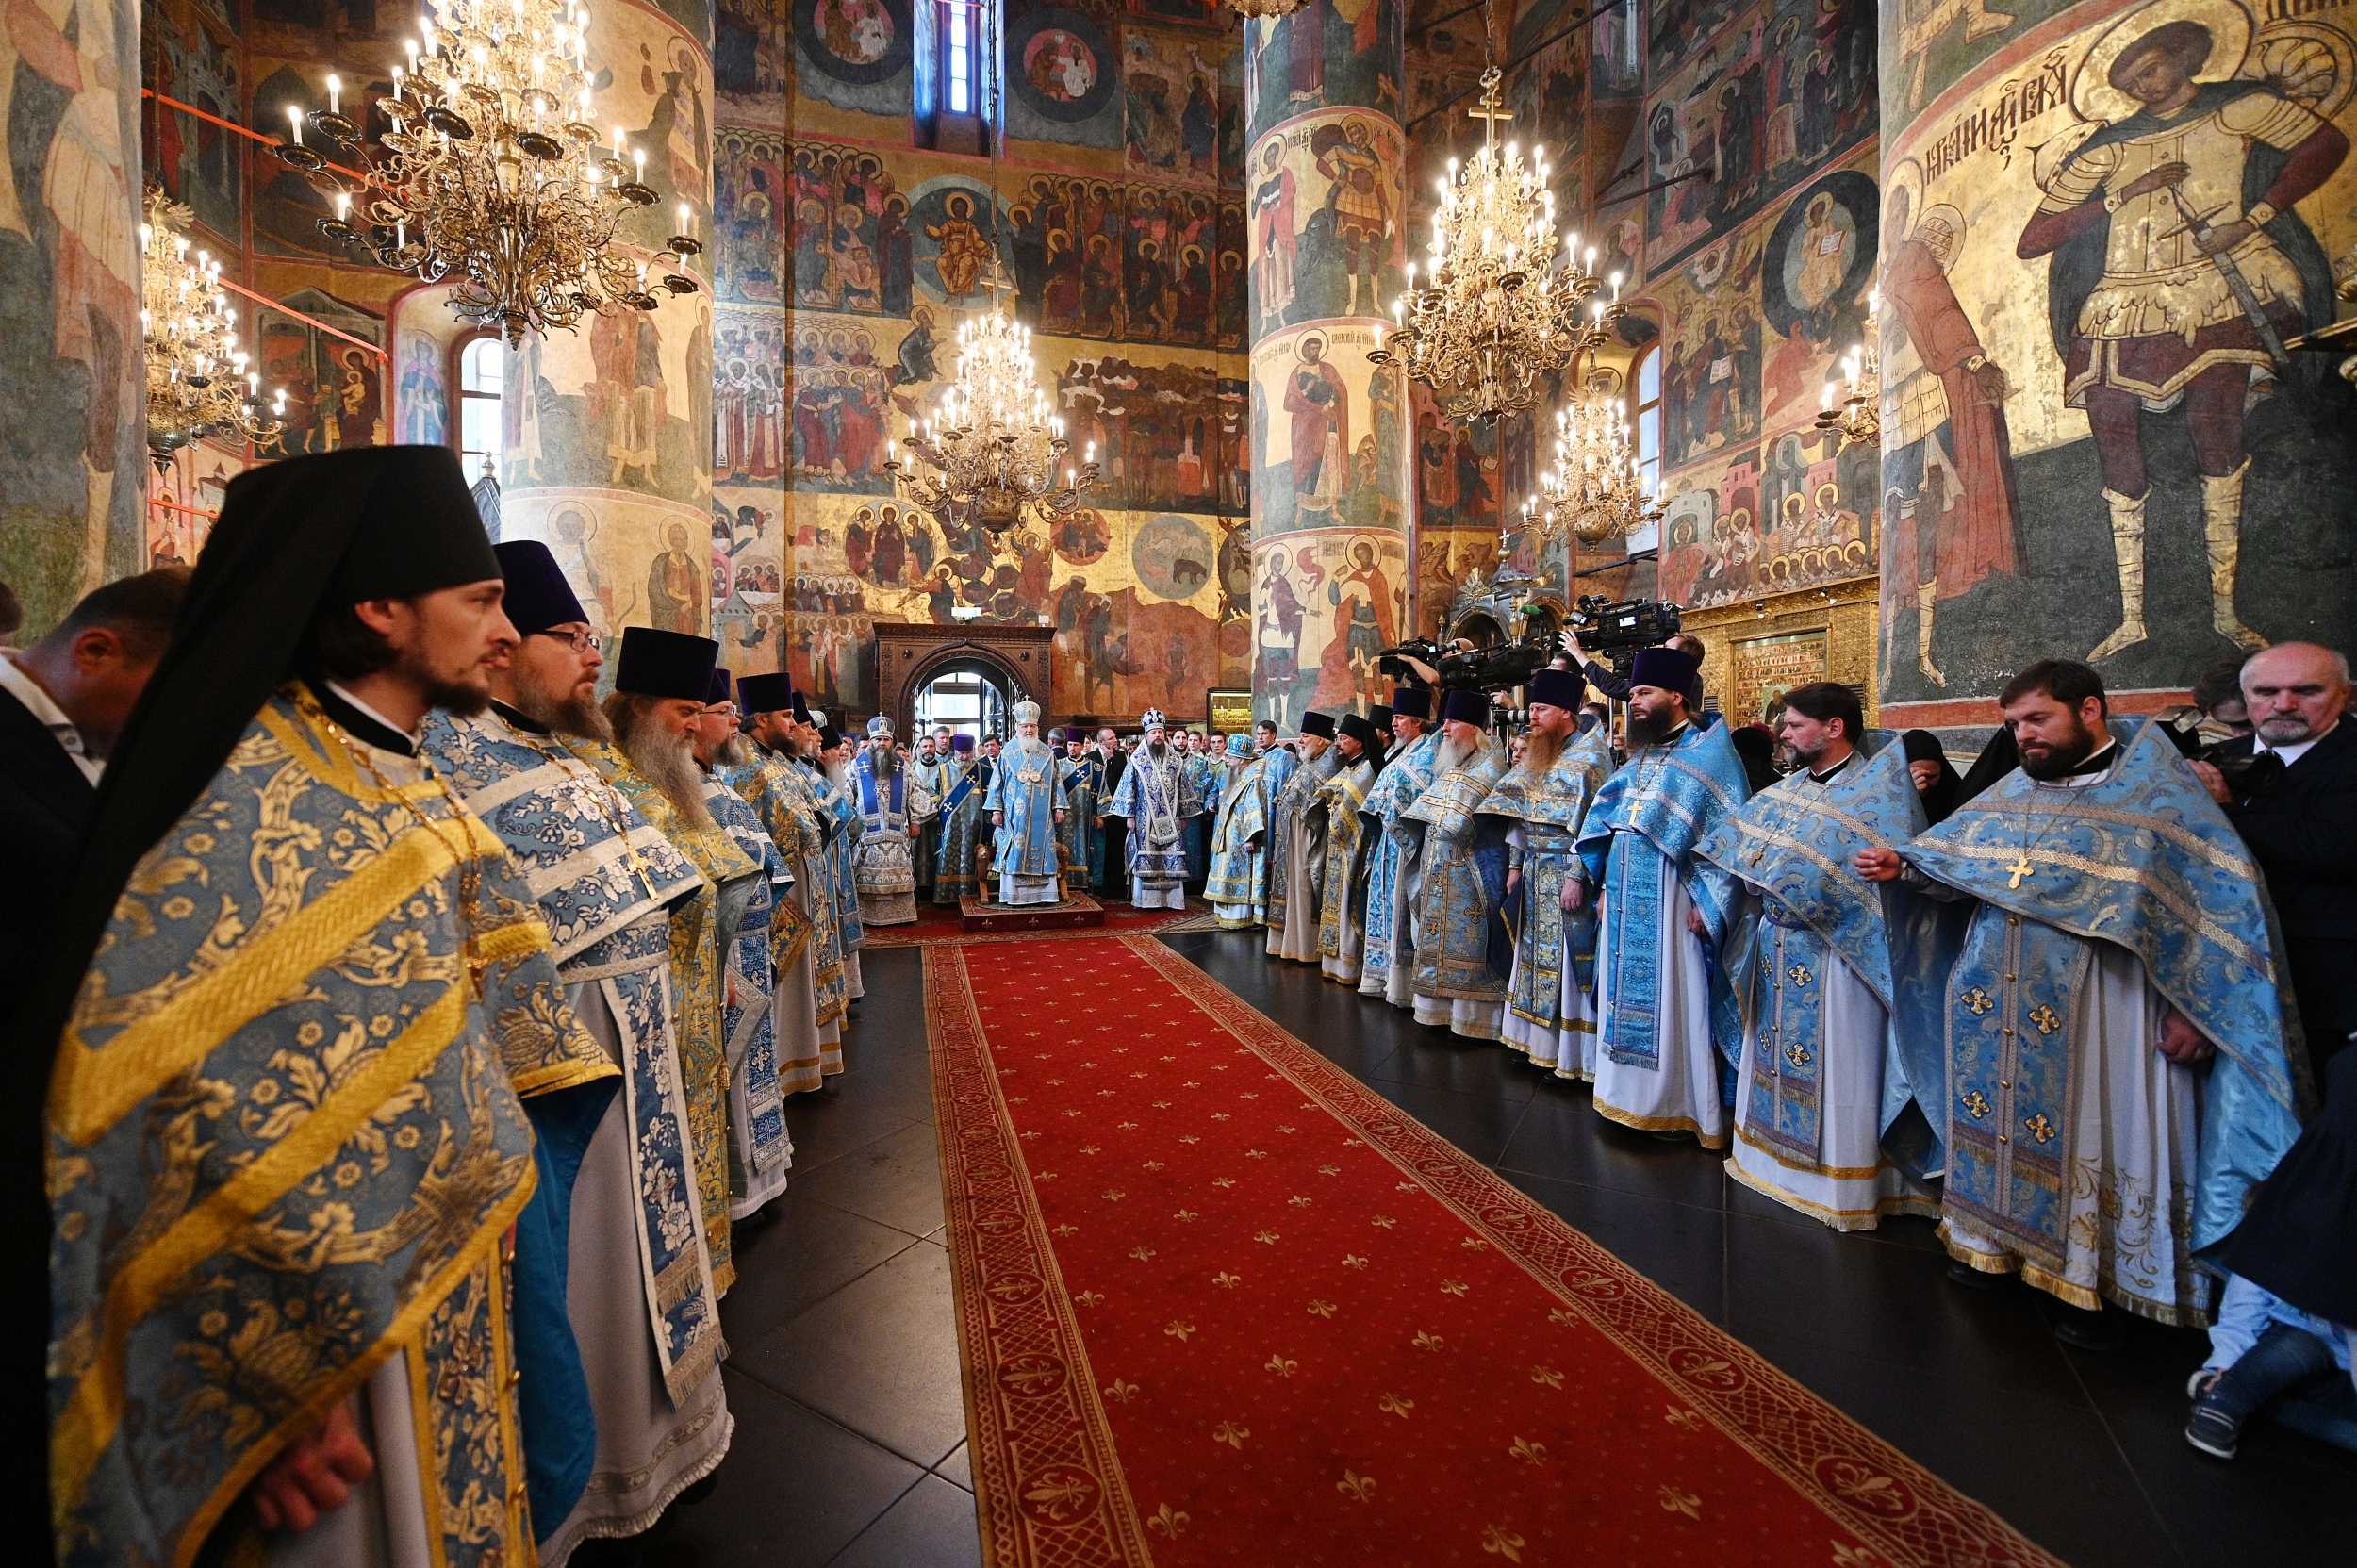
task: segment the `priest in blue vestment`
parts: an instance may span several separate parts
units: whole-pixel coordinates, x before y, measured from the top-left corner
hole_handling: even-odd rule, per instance
[[[1288,770],[1273,787],[1270,816],[1266,953],[1310,965],[1319,962],[1319,901],[1325,868],[1324,816],[1312,810],[1320,788],[1342,764],[1333,748],[1337,731],[1335,715],[1312,710],[1303,716],[1299,736],[1300,766]]]
[[[864,927],[912,923],[916,919],[915,844],[934,813],[934,800],[897,750],[893,721],[882,714],[868,720],[868,743],[852,766],[851,799],[864,826],[853,850],[854,874]]]
[[[565,736],[607,742],[612,729],[594,696],[602,657],[586,615],[546,544],[532,539],[495,546],[505,582],[504,608],[520,640],[490,675],[491,705],[471,718],[438,710],[425,719],[423,751],[522,867],[549,930],[568,1004],[631,1084],[606,1107],[581,1158],[569,1221],[568,1313],[580,1346],[595,1421],[593,1483],[565,1517],[544,1521],[543,1560],[561,1560],[584,1539],[635,1534],[726,1455],[732,1426],[718,1367],[722,1335],[703,1229],[696,1221],[694,1169],[669,974],[669,909],[701,891],[700,874],[628,799],[566,748]]]
[[[2025,668],[1999,695],[2021,767],[1905,845],[1861,851],[1855,866],[1871,881],[1904,876],[1934,893],[1975,901],[1944,992],[1948,1143],[1940,1235],[1962,1269],[2012,1274],[2087,1313],[2057,1325],[2066,1340],[2100,1340],[2103,1303],[2168,1324],[2206,1323],[2212,1291],[2200,1269],[2234,1232],[2253,1190],[2295,1142],[2308,1099],[2277,939],[2260,869],[2203,785],[2157,725],[2119,734],[2097,672],[2072,661],[2048,660]]]
[[[1416,1020],[1477,1041],[1499,1039],[1508,970],[1496,961],[1507,869],[1504,823],[1477,814],[1508,769],[1508,751],[1486,729],[1492,706],[1483,691],[1453,690],[1444,693],[1441,739],[1432,784],[1399,814],[1402,832],[1419,834],[1420,886],[1413,913],[1412,1013]]]
[[[979,769],[974,736],[961,733],[952,737],[948,764],[943,775],[944,790],[939,810],[940,826],[933,899],[937,905],[958,906],[964,898],[980,895],[975,849],[984,840],[983,782]]]
[[[1914,924],[1946,913],[1901,883],[1870,884],[1847,873],[1858,852],[1905,843],[1926,824],[1904,746],[1887,732],[1866,733],[1858,697],[1845,685],[1819,681],[1786,692],[1779,736],[1797,769],[1751,799],[1699,844],[1695,853],[1744,883],[1755,914],[1721,956],[1744,1014],[1729,1175],[1755,1191],[1839,1230],[1872,1230],[1889,1213],[1937,1215],[1937,1199],[1918,1178],[1937,1174],[1935,1136],[1944,1129],[1944,1070],[1937,1052],[1938,1015],[1903,1014],[1893,947],[1933,936]]]
[[[1369,862],[1365,936],[1359,989],[1361,995],[1380,996],[1402,1010],[1413,1007],[1413,910],[1420,887],[1422,834],[1401,816],[1429,786],[1436,773],[1441,736],[1433,720],[1432,689],[1421,685],[1396,688],[1392,702],[1394,748],[1360,808],[1369,834],[1377,835]]]
[[[1001,749],[985,792],[983,809],[989,814],[993,832],[992,870],[997,879],[998,902],[1013,906],[1053,905],[1062,901],[1058,831],[1066,821],[1068,803],[1058,758],[1039,735],[1040,704],[1026,700],[1013,706],[1016,735]]]
[[[1088,890],[1095,885],[1093,872],[1100,835],[1096,818],[1103,770],[1101,760],[1088,745],[1084,729],[1077,725],[1062,729],[1059,772],[1068,804],[1059,836],[1063,846],[1066,892]]]
[[[1224,774],[1212,817],[1211,850],[1204,894],[1212,906],[1221,930],[1239,930],[1261,923],[1265,917],[1266,839],[1269,801],[1267,755],[1254,753],[1249,737],[1240,733],[1228,737]]]
[[[1629,763],[1602,786],[1577,838],[1585,895],[1602,889],[1597,949],[1599,1038],[1592,1105],[1606,1118],[1667,1136],[1688,1134],[1710,1149],[1725,1147],[1740,1026],[1733,992],[1715,959],[1739,916],[1740,883],[1693,852],[1697,844],[1737,810],[1748,796],[1748,776],[1723,725],[1703,726],[1688,704],[1699,687],[1699,663],[1688,652],[1661,646],[1636,654],[1627,696]]]
[[[783,672],[739,676],[736,691],[745,729],[723,753],[718,777],[754,808],[789,871],[788,898],[794,916],[783,924],[808,932],[799,957],[783,951],[772,961],[778,979],[773,1003],[779,1053],[779,1089],[787,1096],[821,1089],[826,1078],[843,1073],[842,1033],[848,1003],[842,973],[839,932],[826,869],[826,843],[833,823],[820,812],[809,787],[810,772],[791,760],[800,732],[795,710],[800,700]]]

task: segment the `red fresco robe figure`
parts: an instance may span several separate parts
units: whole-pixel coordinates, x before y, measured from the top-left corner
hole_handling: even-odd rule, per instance
[[[1379,567],[1376,547],[1363,538],[1351,545],[1351,567],[1334,579],[1327,593],[1333,609],[1331,635],[1321,654],[1320,676],[1312,701],[1313,704],[1352,703],[1369,685],[1377,652],[1395,645],[1394,602],[1387,578]]]
[[[883,424],[865,377],[848,372],[837,410],[838,433],[837,453],[847,477],[857,480],[871,475],[877,465],[877,453],[882,444]]]
[[[1283,142],[1273,139],[1264,150],[1262,176],[1253,193],[1254,241],[1258,263],[1252,274],[1259,300],[1259,313],[1264,323],[1279,323],[1297,292],[1296,267],[1295,182],[1291,171],[1283,167]]]
[[[1347,390],[1338,371],[1323,358],[1324,339],[1310,335],[1300,345],[1301,363],[1288,375],[1282,406],[1291,417],[1291,467],[1294,484],[1294,503],[1297,511],[1331,511],[1345,477],[1339,471],[1351,444]]]
[[[1918,432],[1910,426],[1907,388],[1901,389],[1894,472],[1918,477],[1912,518],[1887,523],[1891,556],[1885,576],[1897,594],[1914,593],[1919,611],[1919,668],[1935,685],[1947,684],[1930,655],[1937,603],[1959,597],[1991,574],[2013,575],[2018,569],[2015,541],[2018,515],[2015,477],[2003,404],[2009,388],[2004,373],[1987,356],[1925,235],[1909,233],[1909,192],[1900,186],[1887,196],[1881,293],[1927,372],[1937,379],[1945,399],[1946,421]],[[1960,495],[1949,496],[1946,470],[1952,470]]]

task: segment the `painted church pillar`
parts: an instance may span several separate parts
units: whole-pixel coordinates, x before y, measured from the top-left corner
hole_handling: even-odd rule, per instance
[[[14,407],[41,410],[41,418],[10,420],[0,437],[0,575],[23,603],[25,639],[45,632],[91,587],[144,567],[144,369],[138,323],[140,305],[138,110],[139,8],[133,0],[57,0],[13,8],[0,40],[0,297],[8,327],[0,333],[0,378]]]
[[[1363,708],[1389,689],[1374,656],[1403,635],[1412,571],[1405,393],[1397,369],[1376,370],[1365,357],[1405,277],[1405,140],[1393,111],[1404,73],[1404,0],[1313,0],[1292,16],[1245,23],[1251,492],[1255,710],[1290,732],[1309,709]]]
[[[2349,352],[2310,352],[2302,341],[2357,309],[2334,289],[2357,268],[2357,16],[2338,7],[2223,0],[2093,0],[2004,15],[1884,1],[1881,7],[1882,710],[1885,724],[1986,728],[2007,676],[2040,656],[2088,660],[2128,712],[2165,704],[2214,665],[2266,641],[2316,640],[2348,651],[2357,637],[2357,388],[2334,372]]]
[[[710,289],[714,76],[712,0],[609,0],[591,10],[590,57],[611,72],[596,111],[646,155],[645,179],[660,199],[622,221],[624,254],[647,261],[679,227],[678,204],[689,204],[694,235],[708,246],[687,268],[706,287],[677,297],[656,289],[657,308],[585,316],[574,330],[530,336],[508,358],[501,509],[503,536],[544,538],[556,555],[603,638],[634,624],[709,635],[714,607],[712,486],[713,297]]]

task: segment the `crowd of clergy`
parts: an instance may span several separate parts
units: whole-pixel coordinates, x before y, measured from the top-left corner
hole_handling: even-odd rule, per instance
[[[9,1104],[8,1238],[20,1286],[9,1410],[46,1412],[49,1464],[12,1467],[67,1564],[249,1560],[341,1565],[569,1559],[595,1541],[639,1535],[706,1483],[731,1444],[721,1316],[740,1232],[764,1221],[790,1176],[792,1107],[847,1067],[866,931],[942,909],[1104,900],[1178,912],[1198,887],[1217,923],[1447,1036],[1590,1084],[1599,1117],[1728,1155],[1733,1180],[1840,1230],[1934,1215],[1960,1283],[2015,1276],[2066,1304],[2065,1333],[2100,1343],[2106,1305],[2169,1324],[2219,1326],[2188,1436],[2223,1456],[2250,1411],[2345,1370],[2357,1308],[2351,1051],[2319,1117],[2316,1069],[2338,1042],[2301,1037],[2264,877],[2211,787],[2155,727],[2118,720],[2085,666],[2035,664],[2003,692],[2003,763],[1962,780],[1923,748],[1868,729],[1849,689],[1822,683],[1786,694],[1779,734],[1788,772],[1759,777],[1703,703],[1697,656],[1671,646],[1636,655],[1619,737],[1572,659],[1533,678],[1518,718],[1485,692],[1403,685],[1387,705],[1221,736],[1145,715],[1131,742],[1015,705],[1012,737],[840,727],[778,675],[729,677],[710,638],[632,627],[611,648],[544,545],[487,540],[455,459],[440,449],[380,448],[290,459],[237,477],[197,567],[102,588],[39,646],[0,661],[1,715],[58,753],[8,770],[9,850],[33,876],[8,947],[17,1061],[37,1076]]]

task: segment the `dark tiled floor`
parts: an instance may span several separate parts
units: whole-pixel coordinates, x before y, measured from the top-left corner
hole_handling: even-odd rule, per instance
[[[2099,1354],[2062,1348],[2048,1332],[2045,1298],[2013,1287],[1978,1294],[1950,1286],[1928,1222],[1900,1221],[1870,1235],[1839,1237],[1726,1180],[1715,1158],[1623,1131],[1592,1115],[1584,1090],[1541,1076],[1506,1048],[1460,1043],[1262,955],[1257,934],[1196,933],[1164,940],[1262,1011],[1816,1391],[2079,1567],[2357,1561],[2357,1462],[2270,1428],[2252,1432],[2231,1466],[2200,1459],[2182,1442],[2184,1379],[2202,1353],[2201,1338],[2134,1324],[2118,1349]],[[774,1223],[739,1241],[740,1281],[723,1309],[733,1354],[726,1375],[740,1430],[713,1496],[651,1537],[642,1560],[657,1568],[734,1564],[945,1568],[979,1563],[925,1048],[919,954],[905,948],[865,954],[868,994],[847,1051],[852,1069],[823,1096],[789,1101],[796,1175]]]

